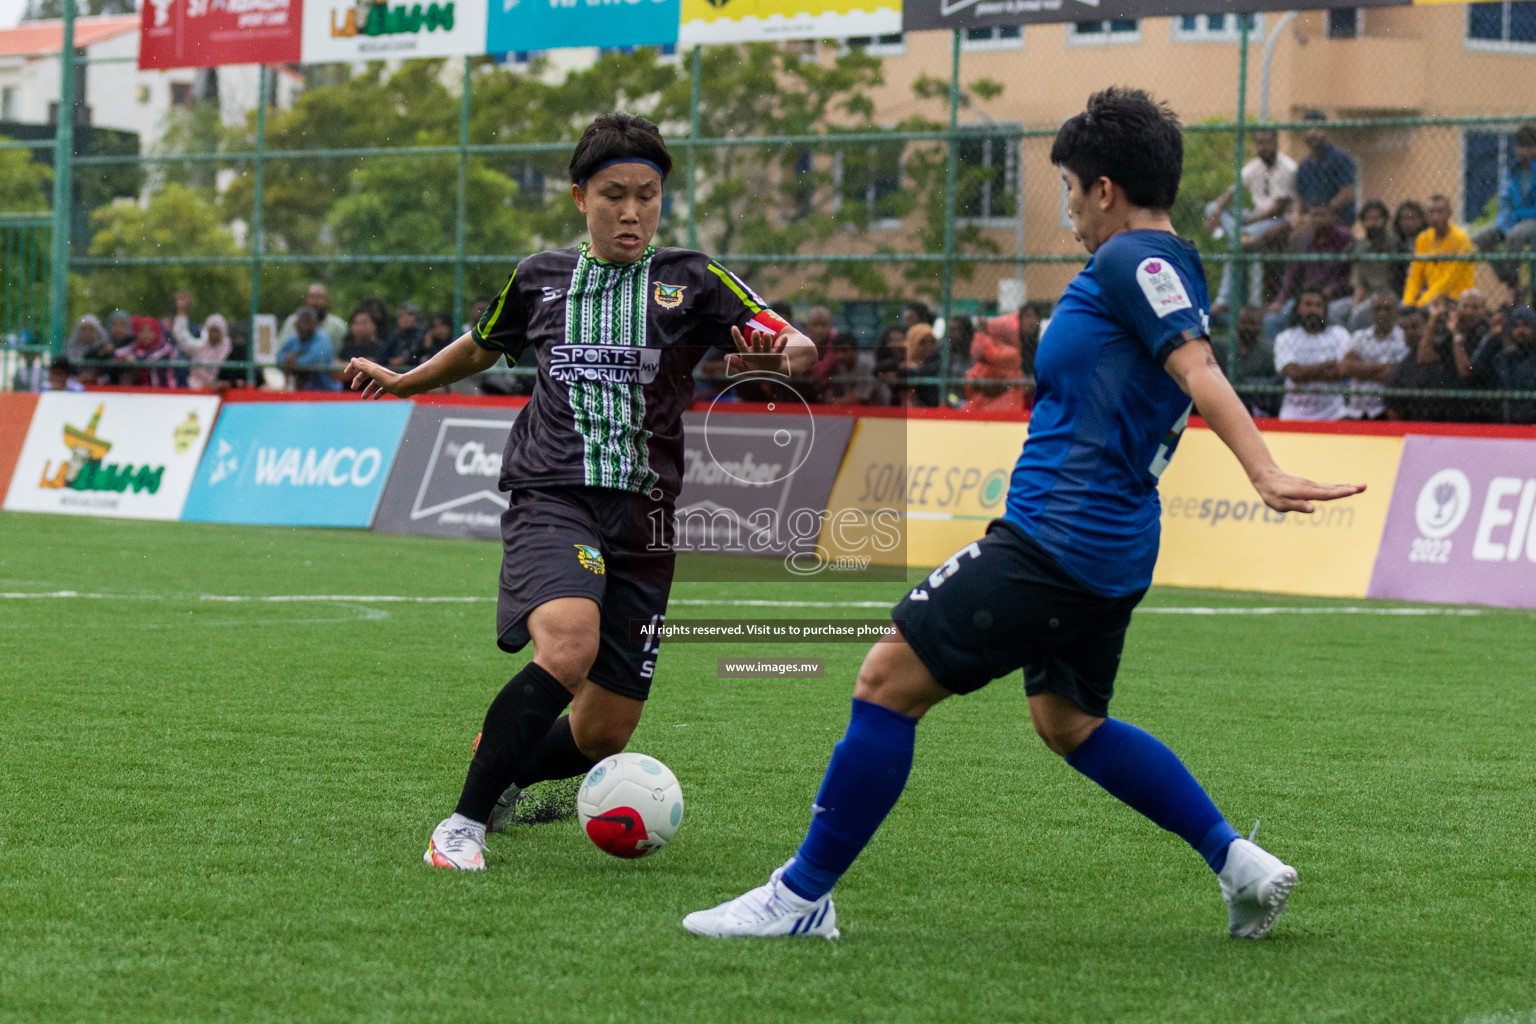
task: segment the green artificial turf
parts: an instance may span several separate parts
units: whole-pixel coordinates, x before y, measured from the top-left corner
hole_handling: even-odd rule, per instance
[[[1300,869],[1293,904],[1266,942],[1230,941],[1216,883],[1197,856],[1064,766],[1033,738],[1018,676],[938,707],[919,730],[916,767],[902,802],[836,893],[843,941],[710,942],[683,933],[679,918],[759,884],[799,841],[865,645],[663,645],[654,697],[630,747],[663,759],[681,779],[688,808],[675,842],[654,857],[629,863],[600,854],[569,820],[492,837],[484,874],[433,872],[419,860],[431,827],[452,809],[485,704],[520,663],[493,645],[494,603],[209,601],[203,595],[493,596],[498,546],[354,532],[146,523],[0,514],[0,536],[0,1019],[7,1021],[763,1021],[1528,1022],[1536,1018],[1536,622],[1529,613],[1491,610],[1468,616],[1138,614],[1129,637],[1114,711],[1163,737],[1182,755],[1240,831],[1262,817],[1261,840]],[[683,600],[892,600],[901,584],[688,583],[673,590]],[[826,679],[717,681],[717,656],[824,656]],[[1158,589],[1146,607],[1371,606],[1370,602]],[[755,617],[755,609],[726,605],[673,606],[672,618]],[[772,615],[879,617],[880,611],[772,609]],[[112,597],[17,598],[64,589]]]

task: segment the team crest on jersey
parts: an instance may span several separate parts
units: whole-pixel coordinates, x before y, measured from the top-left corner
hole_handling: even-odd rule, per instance
[[[582,567],[598,575],[605,575],[605,565],[600,551],[593,546],[581,544],[575,544],[578,560]]]
[[[657,304],[665,309],[674,309],[679,307],[682,303],[686,286],[670,285],[657,282],[655,286],[654,297]]]
[[[1154,257],[1143,260],[1136,268],[1136,280],[1156,315],[1163,318],[1179,310],[1192,308],[1193,304],[1183,283],[1175,269],[1165,261]]]

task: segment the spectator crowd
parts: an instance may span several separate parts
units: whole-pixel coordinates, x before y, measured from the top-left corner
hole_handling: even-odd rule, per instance
[[[1501,176],[1494,221],[1473,234],[1454,221],[1452,201],[1439,194],[1389,207],[1379,199],[1360,200],[1355,160],[1331,139],[1322,113],[1308,112],[1304,154],[1299,161],[1281,152],[1275,130],[1253,132],[1255,155],[1241,170],[1243,204],[1231,188],[1206,206],[1206,229],[1217,243],[1235,234],[1256,265],[1252,302],[1233,311],[1234,267],[1225,264],[1211,313],[1217,328],[1231,322],[1233,344],[1216,344],[1217,353],[1254,413],[1296,420],[1384,419],[1536,423],[1536,401],[1492,394],[1536,390],[1536,315],[1520,269],[1536,257],[1536,126],[1522,126],[1513,135],[1512,160]],[[1034,355],[1052,306],[1036,300],[1001,316],[937,320],[925,302],[911,301],[871,350],[838,326],[830,308],[814,306],[800,319],[778,306],[816,345],[820,356],[807,378],[788,382],[754,375],[732,380],[725,350],[711,349],[698,368],[698,396],[719,401],[773,401],[793,396],[811,403],[959,408],[987,413],[1025,411],[1033,398]],[[252,347],[249,328],[215,313],[198,318],[191,293],[178,291],[164,317],[114,311],[104,321],[89,314],[75,324],[60,359],[30,367],[16,385],[34,390],[83,388],[101,384],[216,390],[249,385]],[[275,366],[258,368],[257,385],[307,391],[338,391],[345,362],[361,356],[403,371],[429,359],[470,327],[443,310],[426,315],[413,303],[366,299],[344,320],[333,312],[328,290],[317,282],[277,330]],[[527,394],[532,378],[491,372],[474,385],[488,393]],[[1499,290],[1491,299],[1474,285],[1477,258],[1490,262]],[[484,297],[470,307],[470,324],[490,305]]]

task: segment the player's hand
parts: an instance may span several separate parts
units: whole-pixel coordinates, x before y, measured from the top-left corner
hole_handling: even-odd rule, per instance
[[[738,327],[733,326],[731,330],[732,338],[738,352],[738,361],[744,369],[788,374],[788,361],[782,350],[787,340],[787,334],[777,337],[767,332],[754,329],[749,340]]]
[[[1268,507],[1276,511],[1310,513],[1314,511],[1314,502],[1335,500],[1361,493],[1367,488],[1365,484],[1320,484],[1302,477],[1291,475],[1277,468],[1254,479],[1253,485]]]
[[[351,390],[361,391],[364,400],[378,399],[387,393],[399,397],[406,397],[400,384],[403,376],[372,361],[364,358],[352,358],[341,375]]]

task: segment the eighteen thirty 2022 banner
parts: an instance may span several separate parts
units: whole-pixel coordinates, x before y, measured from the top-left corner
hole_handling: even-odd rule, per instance
[[[226,64],[359,62],[372,59],[459,56],[562,48],[712,43],[875,35],[901,31],[901,0],[147,0],[142,6],[140,68],[213,67]]]

